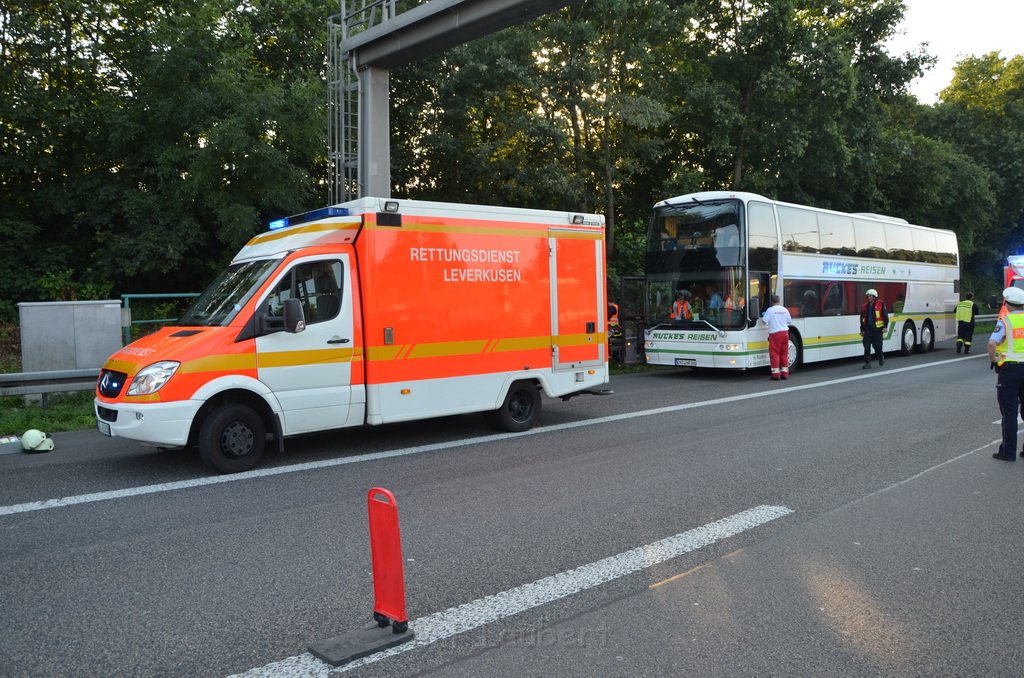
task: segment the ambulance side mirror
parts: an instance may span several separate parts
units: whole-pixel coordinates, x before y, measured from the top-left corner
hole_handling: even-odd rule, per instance
[[[284,329],[290,333],[295,333],[302,332],[305,328],[304,312],[300,300],[296,298],[289,298],[284,301]]]

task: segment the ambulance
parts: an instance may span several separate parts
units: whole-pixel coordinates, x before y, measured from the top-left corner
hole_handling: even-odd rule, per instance
[[[1003,269],[1003,288],[1016,287],[1024,289],[1024,255],[1013,255],[1008,257],[1007,264]],[[1006,302],[1000,297],[994,295],[989,298],[989,308],[999,308],[998,317],[1001,320],[1007,313]]]
[[[224,474],[252,469],[259,462],[269,441],[282,451],[285,438],[310,432],[480,412],[499,430],[526,431],[538,420],[543,396],[565,399],[582,393],[605,394],[608,381],[604,221],[602,215],[368,197],[270,223],[270,230],[252,238],[177,322],[121,348],[104,363],[97,382],[95,411],[99,433],[165,448],[197,447],[204,464]]]

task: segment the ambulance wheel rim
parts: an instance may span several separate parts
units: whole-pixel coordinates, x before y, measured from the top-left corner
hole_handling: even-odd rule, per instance
[[[530,420],[534,408],[533,405],[534,401],[524,391],[518,391],[509,399],[508,410],[512,419],[518,422],[524,422]]]
[[[201,459],[209,467],[221,473],[235,473],[249,470],[257,465],[264,451],[266,434],[263,420],[255,411],[243,404],[237,403],[225,403],[208,412],[204,419],[197,437],[197,442]]]
[[[243,457],[252,451],[254,438],[253,432],[243,421],[237,421],[226,426],[221,436],[221,449],[227,456],[235,458]]]

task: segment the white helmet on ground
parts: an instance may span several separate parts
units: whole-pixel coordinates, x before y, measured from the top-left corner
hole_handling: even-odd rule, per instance
[[[1024,290],[1016,287],[1010,287],[1003,290],[1003,297],[1007,303],[1016,306],[1024,306]]]
[[[27,452],[44,452],[54,450],[54,442],[48,435],[41,431],[36,429],[30,429],[25,432],[21,438],[22,447]]]

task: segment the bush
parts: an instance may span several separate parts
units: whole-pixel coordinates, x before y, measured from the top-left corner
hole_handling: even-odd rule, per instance
[[[0,319],[0,373],[12,373],[21,371],[20,327],[15,323]]]

